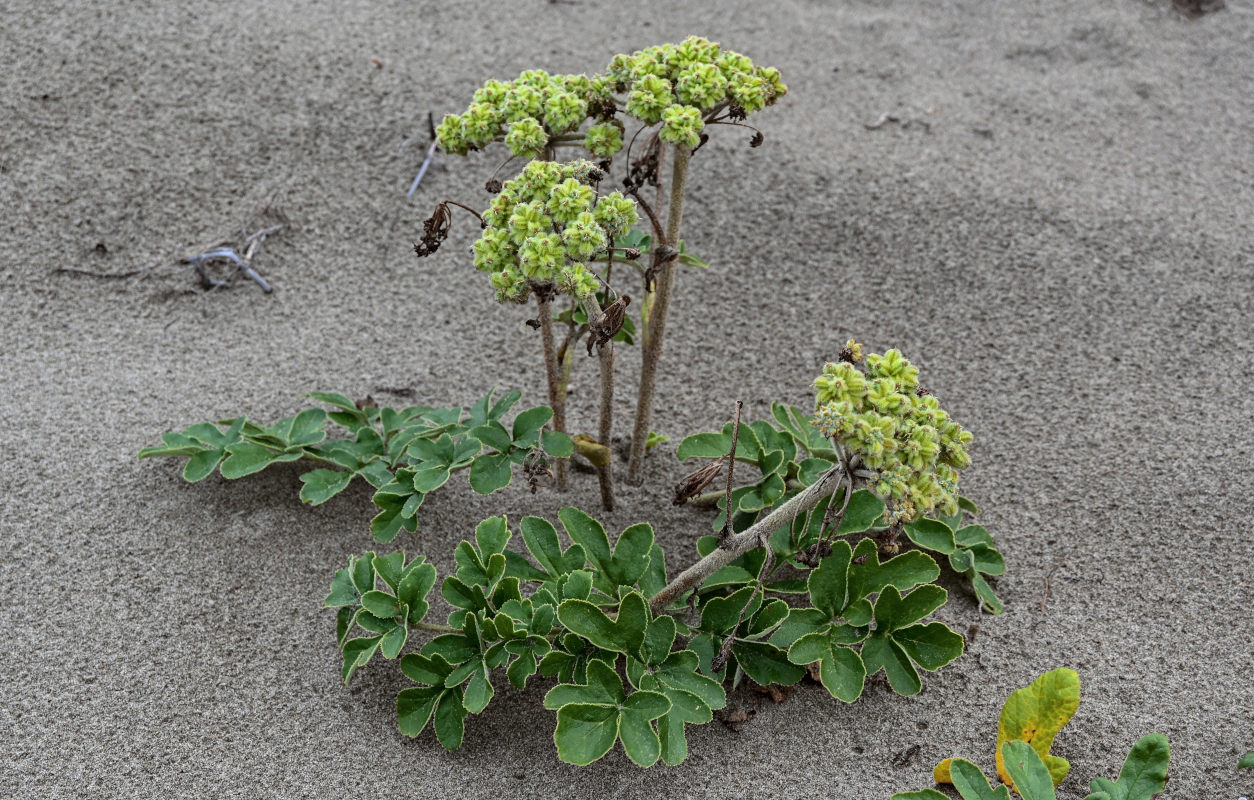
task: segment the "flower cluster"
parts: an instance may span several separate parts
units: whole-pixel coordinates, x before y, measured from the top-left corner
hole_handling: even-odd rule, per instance
[[[597,291],[598,280],[585,263],[606,251],[611,242],[637,222],[636,203],[618,192],[599,197],[591,184],[600,179],[600,171],[588,160],[566,163],[531,161],[515,179],[506,183],[483,216],[484,231],[474,246],[474,262],[477,269],[491,273],[491,281],[500,302],[524,302],[534,287],[551,286],[581,299]]]
[[[957,514],[959,471],[970,464],[967,448],[973,437],[940,408],[937,399],[918,387],[918,370],[895,349],[865,357],[865,371],[859,368],[862,347],[851,340],[844,351],[852,356],[837,363],[828,363],[815,382],[817,397],[816,427],[825,435],[834,437],[875,472],[870,488],[889,505],[890,522],[910,521],[939,509],[944,514]]]
[[[542,70],[529,70],[510,82],[490,80],[474,94],[472,105],[461,115],[446,115],[436,130],[438,145],[447,153],[461,155],[502,139],[516,157],[533,158],[541,152],[554,136],[575,131],[587,118],[601,115],[604,109],[613,108],[609,83],[604,77],[589,77],[585,75],[550,75]],[[612,120],[593,126],[588,133],[587,148],[597,156],[610,157],[622,147],[621,125]]]
[[[616,93],[627,92],[626,112],[648,125],[663,123],[661,138],[669,142],[696,145],[704,125],[703,115],[720,106],[732,110],[735,117],[751,114],[775,102],[788,91],[777,69],[758,67],[747,57],[722,49],[720,45],[700,37],[689,37],[680,43],[650,47],[630,55],[616,55],[607,69],[608,83]]]

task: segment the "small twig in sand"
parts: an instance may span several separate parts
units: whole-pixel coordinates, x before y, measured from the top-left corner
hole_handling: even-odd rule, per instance
[[[147,272],[162,265],[162,261],[142,268],[121,272],[100,272],[83,268],[62,266],[54,269],[53,273],[70,273],[86,275],[93,277],[105,279],[121,279],[133,277]]]
[[[1041,599],[1039,605],[1039,610],[1044,614],[1047,609],[1047,603],[1051,593],[1054,574],[1058,570],[1058,565],[1054,565],[1047,573],[1044,580],[1044,587]]]
[[[868,130],[876,130],[889,123],[896,123],[901,121],[897,116],[885,111],[874,123],[864,124],[864,127]]]

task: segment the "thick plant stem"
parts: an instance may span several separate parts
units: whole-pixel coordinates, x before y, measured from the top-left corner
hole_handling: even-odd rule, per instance
[[[627,481],[633,485],[639,485],[643,479],[643,462],[647,441],[658,368],[663,349],[666,321],[674,285],[678,259],[671,259],[662,266],[653,300],[649,309],[647,333],[642,346],[642,365]],[[683,208],[684,194],[690,149],[683,146],[675,146],[672,150],[673,165],[666,228],[666,245],[678,247]]]
[[[543,345],[543,350],[550,405],[553,411],[553,424],[555,431],[566,433],[565,416],[565,392],[560,374],[560,367],[556,354],[552,316],[551,299],[546,292],[536,292]],[[560,491],[565,491],[569,485],[567,459],[557,459],[555,467],[555,478],[556,488]]]
[[[825,497],[831,496],[844,479],[844,463],[838,463],[815,483],[772,511],[765,517],[743,532],[729,535],[719,547],[681,573],[648,601],[654,615],[661,614],[688,591],[698,587],[711,575],[745,553],[757,547],[766,546],[771,535],[798,515],[811,510]]]
[[[614,354],[612,341],[598,347],[601,385],[598,433],[597,442],[608,450],[611,446],[614,379]],[[603,510],[612,511],[615,506],[613,479],[613,459],[609,458],[603,465],[596,465]],[[598,319],[602,311],[595,296],[591,295],[583,301],[585,310],[590,321]]]

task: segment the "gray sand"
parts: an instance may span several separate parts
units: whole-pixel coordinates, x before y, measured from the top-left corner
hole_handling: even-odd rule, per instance
[[[1092,775],[1113,776],[1132,742],[1151,730],[1167,734],[1173,749],[1168,798],[1233,798],[1254,788],[1234,763],[1254,742],[1251,420],[1254,416],[1254,13],[1246,0],[1192,22],[1159,3],[797,2],[664,5],[644,16],[611,2],[531,3],[507,21],[493,3],[160,4],[7,4],[2,13],[0,295],[3,312],[0,437],[14,456],[4,473],[0,790],[15,797],[718,797],[722,796],[878,798],[928,785],[935,761],[959,753],[990,766],[997,713],[1006,694],[1052,666],[1074,666],[1083,678],[1082,707],[1055,747],[1074,767],[1059,796],[1081,797]],[[585,770],[557,762],[541,683],[522,693],[504,687],[455,754],[396,732],[393,699],[406,680],[382,661],[340,685],[331,614],[317,610],[335,568],[371,544],[369,493],[357,489],[313,510],[298,503],[299,469],[284,467],[235,483],[184,484],[173,461],[135,461],[165,431],[243,411],[262,421],[297,411],[307,390],[330,389],[395,401],[374,387],[411,385],[422,402],[469,402],[498,382],[542,402],[537,342],[517,309],[498,309],[464,253],[475,232],[464,220],[439,256],[418,264],[407,245],[436,198],[486,199],[481,187],[498,155],[439,159],[410,206],[403,195],[421,160],[424,114],[460,110],[480,81],[529,69],[597,71],[614,53],[700,32],[782,70],[793,93],[759,118],[767,144],[750,151],[741,132],[723,128],[696,160],[687,239],[715,266],[682,275],[655,427],[676,439],[653,456],[646,486],[624,490],[610,527],[651,520],[676,565],[710,520],[668,504],[678,437],[722,424],[735,396],[760,416],[773,398],[808,404],[810,379],[852,334],[876,350],[896,345],[923,367],[925,381],[978,437],[966,485],[1011,564],[999,587],[1008,613],[983,620],[970,652],[906,700],[876,686],[851,707],[806,684],[781,706],[742,690],[732,700],[758,713],[736,733],[717,723],[690,731],[692,755],[681,768],[636,769],[618,751]],[[189,254],[238,228],[248,212],[277,191],[297,229],[265,244],[256,267],[277,286],[189,294],[191,274],[171,269],[120,282],[51,272],[60,265],[115,272]],[[570,493],[473,495],[462,478],[430,501],[404,547],[449,567],[453,545],[489,513],[552,514],[564,503],[596,508],[596,483],[585,476]],[[592,427],[596,369],[581,362],[571,406],[576,427]],[[941,618],[965,632],[977,611],[960,589]],[[639,360],[634,349],[619,359],[629,387]],[[919,757],[900,768],[892,756],[918,744]],[[887,111],[910,123],[865,128]]]

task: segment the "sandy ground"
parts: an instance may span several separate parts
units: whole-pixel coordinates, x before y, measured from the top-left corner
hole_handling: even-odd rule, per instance
[[[1237,755],[1254,747],[1254,543],[1249,533],[1254,421],[1254,10],[1243,0],[1195,21],[1137,0],[1016,4],[871,2],[669,3],[647,11],[613,2],[520,3],[346,2],[304,5],[275,3],[5,3],[0,10],[0,187],[5,223],[0,230],[0,439],[13,457],[4,473],[0,789],[10,797],[828,797],[877,799],[930,784],[930,765],[955,753],[989,764],[1000,702],[1043,670],[1067,664],[1082,673],[1084,702],[1054,750],[1074,764],[1060,797],[1080,798],[1091,775],[1113,776],[1132,742],[1150,730],[1168,734],[1173,750],[1168,798],[1233,798],[1254,792],[1254,775],[1237,776]],[[810,379],[848,336],[904,350],[979,442],[966,484],[1011,564],[999,587],[1008,613],[984,620],[969,653],[906,700],[877,687],[851,708],[806,685],[781,706],[743,691],[732,700],[758,713],[736,733],[717,723],[690,731],[692,755],[680,768],[635,769],[619,751],[585,770],[557,762],[541,683],[523,693],[504,688],[455,754],[396,732],[393,701],[406,682],[392,663],[373,666],[341,686],[330,614],[317,610],[336,566],[370,546],[368,493],[356,490],[313,510],[298,503],[298,469],[281,467],[247,480],[185,485],[174,462],[134,459],[164,431],[244,411],[263,421],[294,412],[313,388],[382,395],[377,386],[412,386],[421,401],[469,402],[498,382],[542,400],[538,348],[521,311],[499,308],[463,253],[475,231],[462,224],[439,257],[418,264],[407,245],[435,198],[485,199],[481,186],[498,158],[439,159],[411,205],[403,197],[421,159],[425,112],[459,111],[484,77],[511,78],[524,68],[594,72],[615,53],[699,32],[783,70],[793,93],[759,118],[767,145],[751,151],[735,131],[724,130],[695,160],[687,239],[715,266],[682,276],[655,427],[675,437],[722,424],[734,396],[761,415],[773,398],[806,404]],[[277,288],[195,292],[187,270],[163,268],[126,281],[52,272],[59,266],[119,272],[182,256],[237,229],[251,210],[276,193],[296,228],[266,244],[255,264]],[[585,477],[570,494],[475,496],[463,482],[431,499],[406,547],[448,568],[453,545],[489,513],[552,514],[563,503],[595,508],[596,484]],[[654,456],[646,486],[624,490],[611,527],[652,520],[674,563],[709,522],[695,511],[670,509],[665,492],[682,471],[670,443]],[[576,426],[592,427],[595,369],[581,364],[571,405]],[[977,620],[973,602],[959,595],[941,616],[961,631]],[[638,363],[635,350],[620,359],[629,386]],[[886,111],[908,123],[866,128]],[[917,744],[919,755],[901,767],[892,758]]]

